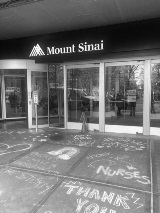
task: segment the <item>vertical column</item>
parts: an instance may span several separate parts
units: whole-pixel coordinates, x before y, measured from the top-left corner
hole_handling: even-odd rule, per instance
[[[105,77],[104,79],[105,73],[105,63],[100,63],[99,78],[99,131],[101,132],[105,132]]]
[[[1,104],[2,108],[2,119],[6,119],[6,106],[5,91],[5,82],[4,75],[2,75],[2,79],[1,90],[1,100],[2,106]]]
[[[119,80],[120,76],[118,75],[120,75],[118,71],[116,74],[115,85],[115,94],[116,92],[116,95],[119,90]]]
[[[145,60],[144,73],[144,88],[143,105],[143,135],[150,135],[150,113],[151,97],[151,61],[149,60]]]
[[[32,113],[33,115],[32,108],[33,110],[32,106],[32,102],[31,91],[32,93],[31,88],[31,70],[29,69],[27,69],[27,93],[28,107],[28,127],[29,129],[32,128]]]
[[[67,129],[68,115],[68,97],[67,93],[68,95],[67,90],[67,69],[66,65],[63,66],[64,78],[64,125],[65,129]]]
[[[106,88],[105,94],[107,92],[108,97],[110,98],[111,92],[111,77],[112,67],[110,66],[111,67],[107,67],[107,72],[105,72],[105,78],[107,83]],[[110,112],[111,110],[111,106],[110,108],[111,104],[110,102],[107,102],[107,111]]]
[[[93,95],[93,79],[91,75],[90,80],[90,95]],[[89,110],[90,113],[91,118],[93,115],[93,101],[94,100],[90,99],[90,112]]]

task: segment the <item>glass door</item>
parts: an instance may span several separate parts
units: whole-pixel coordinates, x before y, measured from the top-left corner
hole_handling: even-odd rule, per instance
[[[31,84],[32,108],[32,126],[36,125],[36,117],[35,104],[33,100],[33,95],[34,91],[37,91],[38,95],[37,115],[38,117],[37,122],[38,120],[38,125],[48,125],[48,85],[47,72],[33,71],[31,71]]]
[[[144,82],[143,78],[144,74],[144,64],[137,62],[125,62],[127,63],[106,64],[105,71],[105,117],[106,131],[110,131],[126,133],[131,133],[136,134],[136,132],[141,133],[143,132],[143,98]]]
[[[0,69],[0,121],[2,118],[2,94],[3,96],[2,91],[2,74]]]
[[[151,63],[151,99],[150,116],[150,124],[151,134],[156,135],[160,135],[160,62],[156,61]]]
[[[49,64],[49,72],[48,76],[49,80],[49,126],[52,127],[64,127],[64,84],[63,67],[60,65],[56,64]]]
[[[73,128],[81,128],[81,124],[83,120],[85,114],[85,119],[88,124],[88,128],[93,129],[99,129],[99,64],[93,65],[95,64],[91,64],[91,65],[68,66],[67,69],[67,92],[68,98],[67,96],[68,102],[68,127]]]
[[[12,118],[22,118],[26,117],[26,88],[25,75],[19,75],[15,74],[17,75],[4,75],[5,89],[5,95],[6,117],[7,119]]]

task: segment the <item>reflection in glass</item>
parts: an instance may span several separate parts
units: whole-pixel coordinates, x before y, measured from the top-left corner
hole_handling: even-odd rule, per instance
[[[47,79],[47,72],[31,72],[31,81],[32,93],[33,95],[33,91],[38,91],[38,96],[39,102],[37,108],[38,121],[38,125],[41,125],[48,124],[48,96]],[[35,105],[33,101],[32,102],[32,124],[35,125],[36,123],[36,118]]]
[[[1,99],[2,95],[2,85],[1,87],[2,83],[2,78],[1,69],[0,72],[0,120],[2,117],[2,97]]]
[[[50,64],[49,67],[49,122],[50,126],[60,127],[64,127],[64,82],[63,71],[63,67],[59,65]]]
[[[99,68],[95,67],[91,67],[89,68],[84,68],[68,69],[67,72],[68,79],[67,83],[68,97],[68,117],[69,117],[68,121],[71,122],[81,122],[82,111],[83,113],[84,111],[87,118],[87,122],[92,123],[99,123]]]
[[[124,66],[112,66],[106,67],[106,71],[105,76],[106,82],[105,95],[106,93],[105,108],[105,122],[106,124],[115,125],[138,126],[142,126],[143,124],[143,87],[144,83],[143,80],[143,76],[144,70],[142,65],[126,65]]]
[[[153,127],[160,127],[160,64],[158,63],[154,64],[152,64],[151,69],[152,67],[151,74],[151,104],[150,121],[150,126]]]
[[[6,76],[4,77],[5,83],[5,92],[6,110],[6,118],[22,117],[26,117],[26,87],[25,76],[18,76],[9,75],[11,76]]]

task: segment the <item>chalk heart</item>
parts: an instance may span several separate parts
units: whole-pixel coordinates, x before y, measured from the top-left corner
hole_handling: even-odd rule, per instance
[[[3,155],[16,152],[24,151],[30,149],[32,146],[32,144],[28,144],[26,143],[13,145],[11,146],[7,144],[1,143],[0,146],[0,155]]]
[[[68,160],[71,159],[71,158],[79,153],[79,149],[72,147],[66,147],[55,151],[47,152],[49,154],[55,156],[60,159],[64,160]]]

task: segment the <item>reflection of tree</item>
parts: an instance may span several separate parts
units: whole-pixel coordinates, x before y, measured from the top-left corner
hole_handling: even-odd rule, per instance
[[[63,86],[64,81],[63,80],[63,67],[59,65],[55,65],[51,64],[49,67],[49,82],[51,83],[55,83],[55,89],[59,84],[59,86]]]
[[[152,95],[154,100],[159,101],[160,99],[160,64],[152,64],[152,70],[151,79]]]
[[[98,68],[82,68],[80,69],[76,68],[78,69],[69,70],[68,75],[68,87],[73,88],[84,90],[88,95],[92,95],[91,94],[93,87],[98,87],[99,85],[99,79],[98,74],[99,76]]]
[[[19,95],[14,92],[15,93],[11,93],[8,98],[8,99],[10,103],[11,108],[16,109],[16,114],[17,112],[18,107],[19,109],[20,104],[20,100]]]
[[[142,86],[143,82],[143,71],[142,67],[140,70],[140,65],[126,65],[124,66],[120,66],[112,67],[112,72],[111,77],[112,81],[111,79],[112,90],[114,90],[115,84],[115,80],[117,77],[118,75],[119,81],[119,90],[123,91],[124,89],[124,84],[125,86],[125,90],[139,89],[138,88],[138,84]]]
[[[155,85],[157,90],[160,90],[160,64],[153,64],[152,69],[152,74],[151,78],[152,86],[154,86],[155,88]]]

